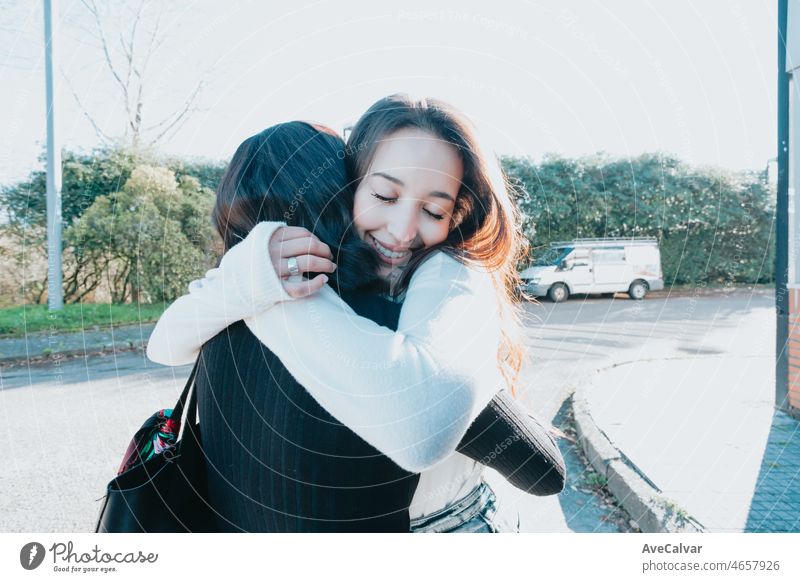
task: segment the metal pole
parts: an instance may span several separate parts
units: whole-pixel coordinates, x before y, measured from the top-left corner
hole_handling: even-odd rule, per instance
[[[53,55],[55,39],[52,23],[52,12],[51,0],[44,0],[45,42],[45,68],[46,90],[47,122],[46,184],[47,200],[47,237],[48,259],[48,304],[50,310],[63,310],[62,277],[62,268],[61,259],[62,245],[61,241],[62,229],[61,190],[62,183],[61,156],[60,145],[56,139],[55,122],[55,90],[53,74]]]
[[[777,97],[778,109],[778,148],[777,157],[778,167],[776,191],[776,257],[775,261],[776,297],[776,404],[779,409],[788,412],[788,352],[789,298],[787,289],[788,277],[788,231],[789,141],[789,76],[786,70],[787,52],[787,44],[788,0],[778,0],[778,93]]]

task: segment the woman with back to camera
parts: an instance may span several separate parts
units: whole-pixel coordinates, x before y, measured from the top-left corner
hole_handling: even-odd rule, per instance
[[[289,301],[288,293],[310,293],[323,286],[322,275],[302,283],[282,281],[286,292],[276,280],[295,271],[331,271],[329,252],[306,233],[274,223],[258,224],[223,260],[221,268],[168,311],[156,329],[147,353],[153,360],[176,364],[192,360],[203,341],[236,319],[262,311],[246,321],[250,330],[276,354],[294,376],[332,415],[407,470],[423,471],[411,508],[413,531],[492,530],[493,495],[481,479],[481,466],[454,451],[470,423],[518,369],[519,353],[512,342],[513,316],[508,289],[513,282],[517,240],[514,210],[495,163],[481,156],[466,120],[457,112],[439,102],[414,102],[404,97],[390,97],[375,104],[355,126],[348,145],[348,162],[356,182],[353,206],[353,223],[361,239],[370,243],[383,264],[380,272],[395,298],[404,298],[396,333],[358,316],[327,286],[308,299]],[[192,330],[181,329],[188,309],[202,310],[205,319]],[[275,267],[248,259],[267,248]],[[214,213],[224,237],[238,234],[225,231],[225,214]],[[213,293],[229,289],[224,306]],[[177,340],[171,347],[165,337]]]

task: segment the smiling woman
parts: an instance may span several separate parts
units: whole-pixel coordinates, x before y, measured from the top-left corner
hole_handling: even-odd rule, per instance
[[[410,128],[400,130],[379,141],[368,173],[356,190],[354,200],[354,221],[359,235],[374,246],[382,263],[381,274],[386,277],[406,264],[414,252],[441,243],[448,235],[463,172],[463,165],[457,148],[420,129]]]

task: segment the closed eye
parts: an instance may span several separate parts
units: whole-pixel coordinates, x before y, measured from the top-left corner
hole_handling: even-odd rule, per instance
[[[372,192],[372,195],[379,200],[383,202],[391,203],[396,202],[397,198],[390,198],[382,196],[375,192]]]
[[[391,204],[397,202],[397,198],[393,198],[387,197],[381,195],[376,192],[372,192],[371,195],[382,202]],[[444,215],[437,214],[427,209],[423,209],[429,216],[435,220],[439,221],[444,219]]]

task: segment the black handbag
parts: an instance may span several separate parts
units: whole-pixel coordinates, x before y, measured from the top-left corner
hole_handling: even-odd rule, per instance
[[[199,358],[174,409],[159,410],[148,419],[132,439],[117,476],[108,484],[104,502],[97,523],[95,533],[157,533],[210,532],[215,531],[214,511],[208,501],[205,459],[202,451],[199,426],[197,422],[197,398],[194,382],[199,362]],[[179,428],[183,424],[185,429],[179,437]]]

